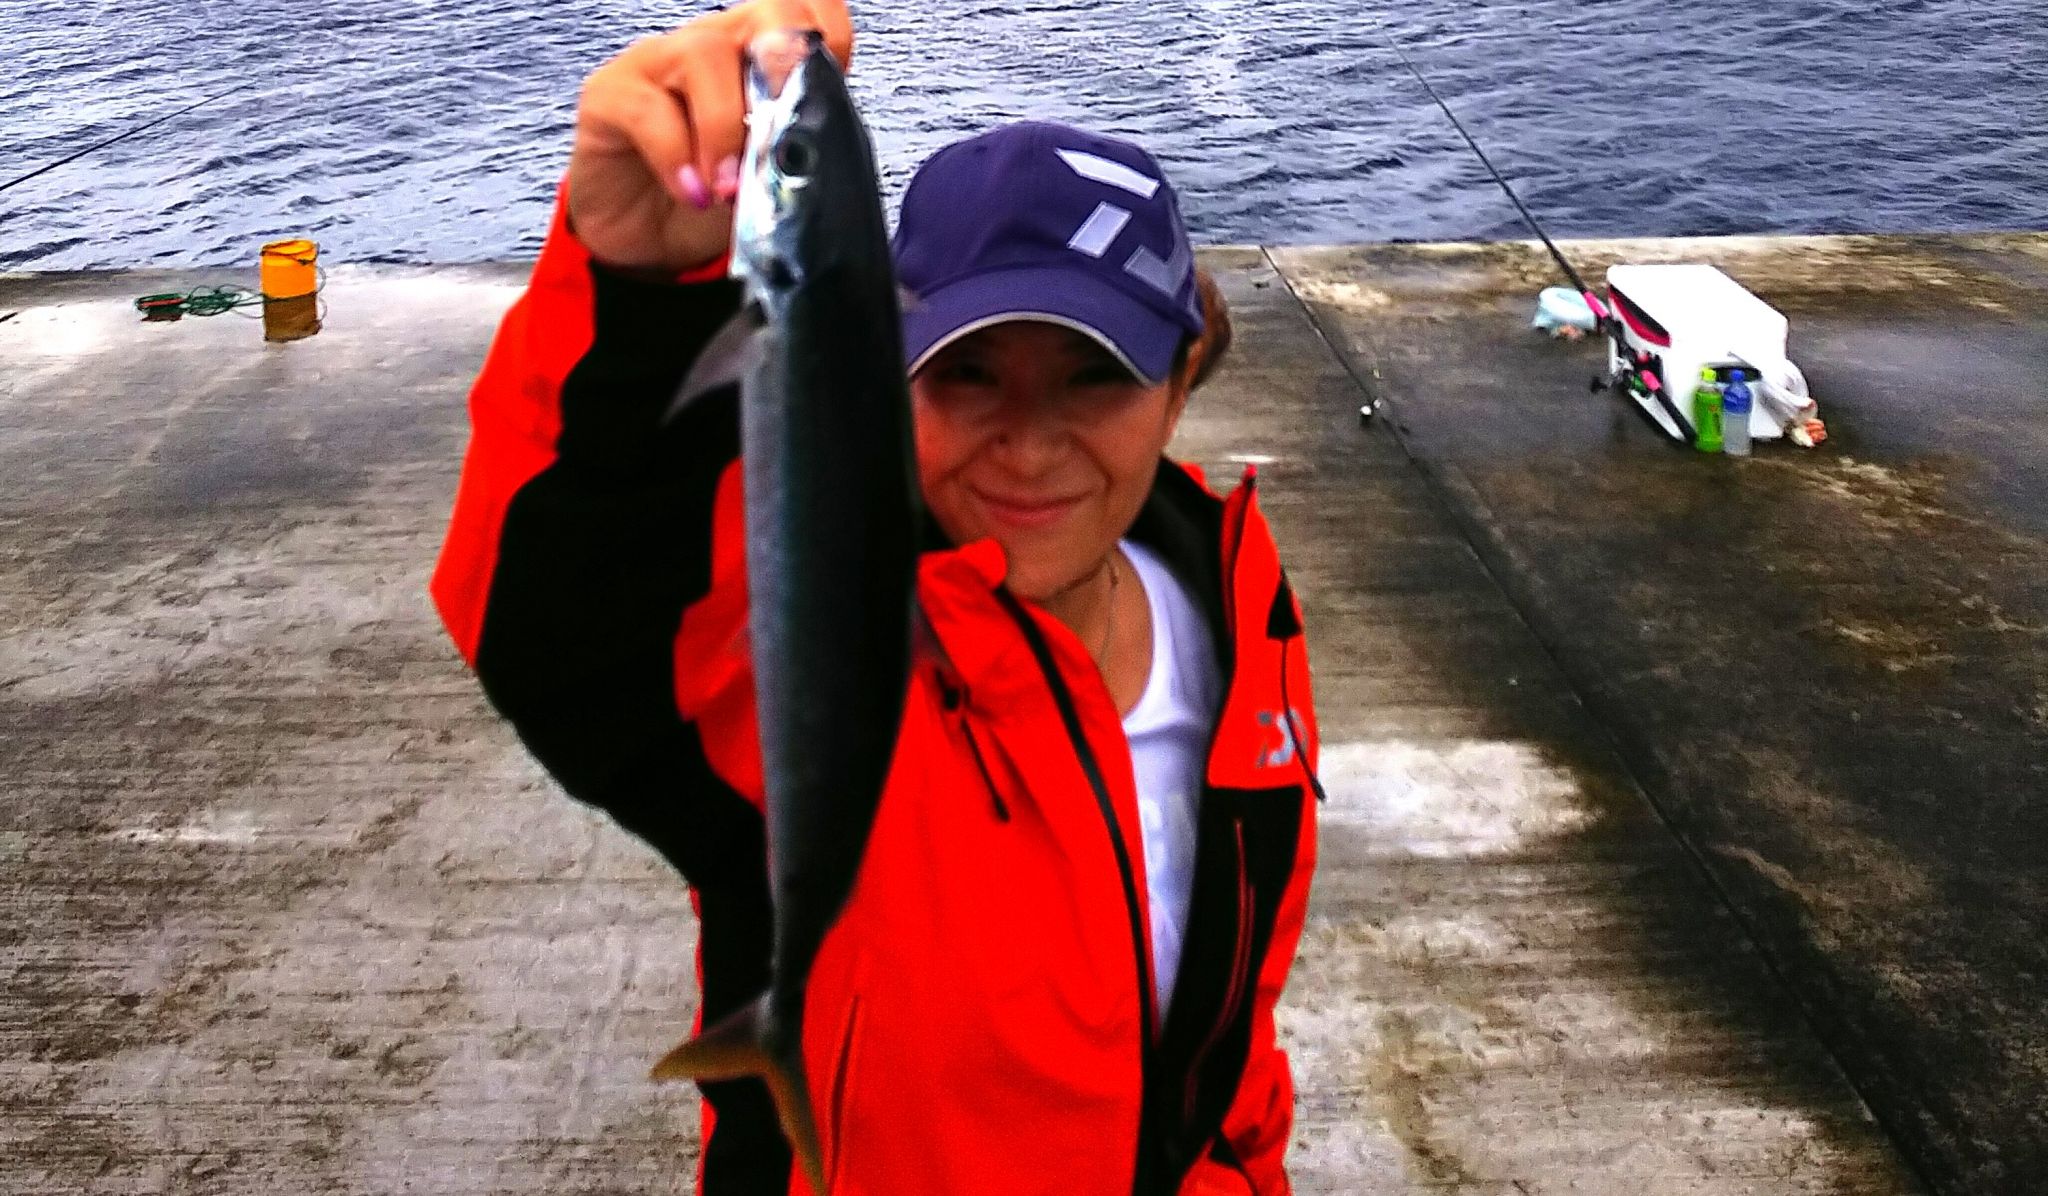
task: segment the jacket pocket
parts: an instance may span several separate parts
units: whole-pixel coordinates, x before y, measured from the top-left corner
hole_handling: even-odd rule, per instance
[[[840,1034],[828,1103],[828,1130],[831,1155],[827,1165],[827,1193],[839,1191],[844,1160],[847,1152],[845,1148],[846,1114],[855,1078],[862,1019],[861,998],[856,994],[851,1000],[845,1025]]]
[[[946,721],[964,745],[991,809],[999,822],[1010,822],[1011,811],[990,765],[988,753],[975,729],[968,707],[966,691],[955,682],[942,677],[938,681],[941,707]]]
[[[961,729],[976,768],[998,821],[1010,822],[1010,811],[989,768],[986,756],[970,722],[963,717],[961,724]]]

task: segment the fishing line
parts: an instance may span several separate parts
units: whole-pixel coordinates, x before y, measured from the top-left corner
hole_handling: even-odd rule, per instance
[[[1399,43],[1377,18],[1373,17],[1373,23],[1399,60],[1446,116],[1517,209],[1524,221],[1541,241],[1557,264],[1581,295],[1585,297],[1597,317],[1605,312],[1595,295],[1542,228],[1537,220],[1456,114],[1405,52]]]
[[[239,85],[106,139],[5,183],[0,183],[0,191],[4,191],[31,180],[96,151],[138,134],[193,110],[228,97],[246,85]]]
[[[1597,328],[1607,333],[1610,341],[1610,362],[1621,349],[1620,320],[1587,284],[1555,245],[1535,217],[1455,113],[1380,20],[1374,15],[1371,22],[1402,64],[1430,96],[1491,175],[1579,293],[1595,319]],[[1663,366],[1640,352],[1634,358],[1631,376],[1664,413],[1676,435],[1687,444],[1692,440],[1692,425],[1675,407],[1666,382],[1661,376]],[[1594,380],[1595,390],[1616,386],[1617,379],[1610,369],[1608,377]]]

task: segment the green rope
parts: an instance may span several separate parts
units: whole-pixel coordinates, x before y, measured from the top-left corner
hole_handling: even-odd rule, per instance
[[[187,293],[165,293],[142,296],[135,301],[135,308],[145,314],[187,314],[199,317],[214,316],[241,308],[260,305],[263,301],[261,293],[231,285],[198,287]]]
[[[259,291],[229,284],[196,287],[188,292],[167,292],[141,296],[134,301],[134,307],[146,317],[173,320],[184,315],[206,317],[263,305],[268,298]],[[317,299],[324,292],[328,279],[324,268],[316,268],[316,289],[310,294]],[[320,299],[320,314],[324,318],[326,309],[325,300]]]

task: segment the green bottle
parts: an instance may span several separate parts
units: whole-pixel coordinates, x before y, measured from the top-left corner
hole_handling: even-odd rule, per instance
[[[1698,451],[1709,453],[1720,453],[1723,449],[1722,418],[1722,391],[1715,368],[1708,367],[1702,370],[1701,380],[1693,390],[1692,407],[1695,430],[1695,446]]]

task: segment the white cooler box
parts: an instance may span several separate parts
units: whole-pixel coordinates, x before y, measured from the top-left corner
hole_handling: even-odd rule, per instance
[[[1607,273],[1608,297],[1619,327],[1609,343],[1609,382],[1614,385],[1647,367],[1663,382],[1671,402],[1670,410],[1649,395],[1630,394],[1644,411],[1670,438],[1691,442],[1692,395],[1706,367],[1745,369],[1755,396],[1750,419],[1753,439],[1780,438],[1794,421],[1807,419],[1813,411],[1805,381],[1787,354],[1788,319],[1717,268],[1703,264],[1613,265]],[[1639,365],[1637,355],[1647,355],[1648,361]],[[1687,426],[1675,426],[1674,415]]]

